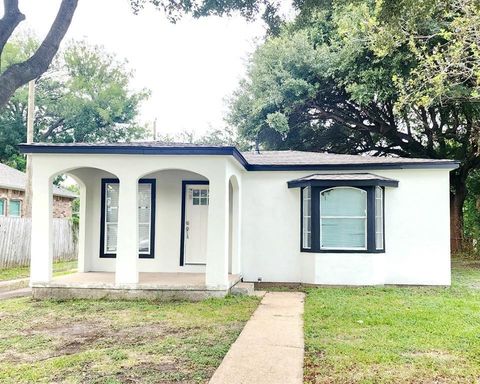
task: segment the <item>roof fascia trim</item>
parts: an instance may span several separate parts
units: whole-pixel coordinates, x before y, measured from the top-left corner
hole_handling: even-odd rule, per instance
[[[232,146],[226,147],[162,147],[108,146],[57,146],[20,144],[19,146],[21,153],[52,153],[97,154],[119,154],[166,155],[212,155],[216,156],[220,155],[232,156],[247,170],[249,165],[238,149]]]
[[[224,147],[173,147],[117,146],[97,146],[93,147],[88,145],[68,146],[32,145],[24,144],[20,144],[19,148],[22,153],[64,153],[87,154],[116,154],[187,155],[232,155],[247,171],[285,171],[308,170],[348,170],[401,169],[455,169],[459,167],[460,162],[455,160],[442,162],[428,161],[423,162],[383,163],[334,164],[311,164],[269,165],[250,164],[236,147],[232,146]]]

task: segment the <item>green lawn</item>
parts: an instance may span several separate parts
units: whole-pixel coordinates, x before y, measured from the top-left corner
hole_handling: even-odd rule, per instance
[[[305,383],[478,383],[480,379],[480,262],[456,261],[454,265],[452,288],[415,288],[409,287],[393,288],[331,288],[307,289],[305,308]]]
[[[11,280],[23,278],[28,277],[30,272],[29,266],[25,267],[16,267],[12,268],[0,269],[0,281]],[[54,275],[60,275],[77,268],[77,259],[72,261],[61,261],[53,263],[53,271]]]
[[[259,299],[250,297],[228,297],[224,299],[211,299],[198,303],[176,302],[167,303],[104,301],[88,301],[84,300],[61,302],[50,301],[34,302],[27,298],[0,301],[0,383],[129,383],[206,383],[257,306]]]
[[[260,299],[229,297],[196,303],[177,302],[169,303],[104,301],[34,302],[27,298],[0,301],[0,383],[206,383],[256,307]],[[306,288],[305,319],[305,383],[477,383],[480,377],[480,262],[456,261],[453,272],[453,284],[451,288],[388,287],[384,288]]]

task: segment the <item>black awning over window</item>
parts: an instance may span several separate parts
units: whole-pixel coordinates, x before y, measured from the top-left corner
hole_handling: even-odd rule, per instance
[[[400,181],[369,173],[352,173],[348,174],[344,173],[339,173],[335,174],[314,174],[300,178],[288,181],[288,188],[294,188],[311,186],[318,187],[346,186],[355,187],[381,186],[386,187],[398,187],[399,182]]]

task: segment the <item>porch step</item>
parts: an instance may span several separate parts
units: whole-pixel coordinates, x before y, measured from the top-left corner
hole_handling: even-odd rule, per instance
[[[233,295],[243,295],[252,296],[255,294],[254,287],[254,283],[239,282],[233,286],[229,292]]]

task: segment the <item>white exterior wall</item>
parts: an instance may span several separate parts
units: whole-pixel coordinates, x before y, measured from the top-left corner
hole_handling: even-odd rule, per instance
[[[449,171],[444,169],[409,169],[405,170],[367,170],[371,173],[399,180],[398,188],[385,187],[385,253],[376,254],[346,253],[300,253],[300,188],[287,189],[287,181],[315,173],[311,171],[297,172],[249,172],[243,176],[243,258],[242,270],[246,281],[255,281],[296,282],[333,285],[417,284],[450,285]]]
[[[287,181],[311,174],[315,171],[269,171],[247,172],[231,156],[92,155],[52,154],[33,154],[34,204],[34,212],[35,246],[32,250],[32,281],[48,281],[51,277],[51,258],[38,250],[44,247],[52,233],[45,225],[49,210],[42,206],[49,202],[48,178],[60,173],[70,172],[81,181],[82,210],[86,219],[81,224],[80,239],[84,239],[84,244],[80,246],[79,271],[118,271],[117,259],[99,258],[100,240],[101,178],[118,178],[125,180],[156,178],[156,216],[155,259],[138,259],[137,255],[129,257],[124,266],[136,259],[133,273],[125,272],[118,283],[133,283],[136,272],[207,272],[207,285],[220,287],[226,285],[227,271],[243,274],[245,281],[288,282],[302,282],[316,284],[342,284],[363,285],[386,284],[423,284],[450,285],[449,169],[373,170],[367,172],[399,180],[399,188],[385,188],[385,253],[378,254],[342,253],[300,253],[300,188],[287,188]],[[180,266],[181,190],[183,180],[196,180],[209,179],[210,185],[209,230],[207,256],[207,266]],[[229,183],[232,179],[238,198],[231,210],[240,212],[231,225],[234,235],[229,235]]]

